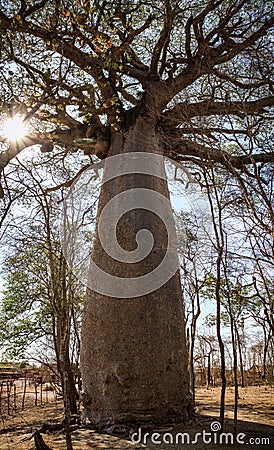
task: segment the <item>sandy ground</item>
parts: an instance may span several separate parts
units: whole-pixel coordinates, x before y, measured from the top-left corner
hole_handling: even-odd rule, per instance
[[[190,424],[151,430],[146,442],[143,434],[141,442],[134,444],[129,438],[127,433],[119,436],[113,436],[105,434],[101,434],[82,428],[73,431],[73,450],[106,449],[111,450],[118,449],[122,450],[152,448],[164,449],[175,448],[179,450],[190,448],[195,450],[206,449],[225,450],[231,448],[237,449],[250,448],[250,444],[254,449],[274,449],[274,407],[273,403],[274,389],[268,386],[240,388],[237,434],[246,434],[238,436],[239,442],[233,437],[224,437],[223,443],[217,442],[218,436],[210,430],[212,426],[217,426],[219,409],[218,404],[220,396],[220,388],[209,389],[199,388],[196,395],[197,417],[194,423]],[[2,416],[0,427],[0,450],[35,450],[32,433],[44,423],[62,420],[62,402],[55,403],[53,402],[47,405],[32,408],[11,418]],[[55,432],[43,435],[44,440],[52,450],[66,450],[63,432]],[[228,387],[226,399],[225,432],[233,432],[233,389]],[[178,433],[188,433],[184,437],[184,444],[182,444],[182,436]],[[154,445],[151,441],[152,433],[159,433],[158,435],[154,434]],[[224,444],[227,438],[230,445]],[[138,442],[138,433],[134,437]],[[235,440],[232,446],[231,439]],[[204,437],[202,433],[207,433]]]

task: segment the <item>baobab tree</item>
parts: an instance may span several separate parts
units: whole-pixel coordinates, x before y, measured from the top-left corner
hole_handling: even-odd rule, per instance
[[[158,0],[154,1],[58,0],[11,0],[0,8],[1,54],[1,103],[3,116],[21,116],[29,132],[20,140],[11,142],[3,137],[3,151],[0,158],[1,170],[26,147],[39,144],[42,152],[52,152],[53,162],[56,149],[65,153],[82,151],[90,157],[104,158],[139,153],[164,156],[182,164],[192,164],[196,173],[200,166],[222,165],[225,170],[235,170],[244,178],[252,177],[253,164],[264,166],[274,161],[274,153],[260,145],[250,148],[248,139],[256,133],[263,136],[274,100],[271,76],[271,28],[274,22],[271,2],[254,2],[250,0]],[[95,425],[126,423],[183,421],[191,414],[182,296],[178,270],[164,284],[151,292],[126,298],[121,290],[120,298],[88,289],[83,324],[82,345],[83,400],[86,417]],[[116,234],[121,248],[130,254],[136,250],[136,232],[147,228],[153,233],[154,243],[150,253],[142,262],[135,260],[128,263],[113,260],[103,249],[97,229],[91,258],[106,272],[122,280],[141,277],[152,272],[164,257],[168,244],[168,236],[164,224],[151,209],[138,207],[133,211],[129,211],[117,225]],[[111,200],[125,191],[135,189],[152,190],[166,198],[164,213],[170,218],[168,187],[163,177],[149,175],[150,162],[148,157],[146,174],[132,173],[109,180],[107,169],[100,196],[98,216]],[[158,174],[164,171],[163,160]]]

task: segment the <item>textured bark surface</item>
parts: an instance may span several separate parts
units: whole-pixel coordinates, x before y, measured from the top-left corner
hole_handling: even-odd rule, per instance
[[[109,298],[88,289],[83,321],[81,362],[83,379],[83,393],[84,415],[94,426],[103,427],[110,424],[152,422],[156,423],[177,422],[187,419],[191,403],[189,393],[189,377],[187,371],[187,353],[185,336],[184,313],[179,273],[177,272],[168,282],[156,291],[141,297],[127,299]],[[144,261],[131,264],[114,261],[103,251],[97,235],[93,249],[93,260],[102,268],[113,275],[130,278],[142,275],[151,271],[162,261],[167,245],[167,234],[164,225],[157,216],[149,211],[139,209],[128,213],[119,221],[117,229],[117,240],[125,250],[134,250],[136,246],[136,232],[141,229],[149,229],[154,235],[154,248]],[[154,125],[139,117],[132,128],[123,136],[119,133],[112,141],[110,156],[124,152],[158,152],[157,135],[154,130]],[[101,191],[99,206],[99,213],[109,200],[122,191],[138,187],[156,190],[169,199],[167,183],[160,178],[137,174],[117,178],[104,184]]]

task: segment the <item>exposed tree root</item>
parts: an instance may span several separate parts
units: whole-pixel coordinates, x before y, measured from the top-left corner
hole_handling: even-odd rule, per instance
[[[44,441],[41,435],[40,431],[36,430],[33,434],[35,445],[37,450],[52,450]]]
[[[45,423],[39,428],[39,432],[41,433],[45,433],[48,431],[58,431],[64,429],[65,424],[63,419],[61,422],[55,423]],[[76,415],[72,415],[70,419],[70,426],[74,424],[74,428],[80,426],[80,416]]]

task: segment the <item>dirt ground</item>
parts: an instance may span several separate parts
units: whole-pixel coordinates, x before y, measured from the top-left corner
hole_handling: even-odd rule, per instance
[[[233,389],[228,387],[226,396],[225,433],[232,433],[223,437],[220,443],[218,434],[213,432],[218,429],[218,423],[220,388],[214,388],[210,389],[198,388],[196,396],[197,413],[196,420],[191,424],[150,430],[149,436],[139,439],[138,430],[133,430],[136,444],[132,442],[127,432],[115,436],[107,434],[101,434],[80,427],[72,432],[73,450],[107,449],[111,450],[118,449],[125,450],[134,449],[155,448],[166,450],[173,448],[180,450],[188,448],[198,450],[206,449],[225,450],[233,447],[233,449],[253,448],[257,450],[262,449],[274,449],[274,387],[267,386],[240,388],[239,397],[238,425],[236,435],[233,437]],[[1,417],[0,430],[0,450],[35,450],[32,434],[35,430],[40,428],[43,423],[59,421],[62,419],[62,402],[52,403],[27,410],[13,417]],[[52,450],[66,450],[63,432],[53,432],[43,435],[44,440]]]

